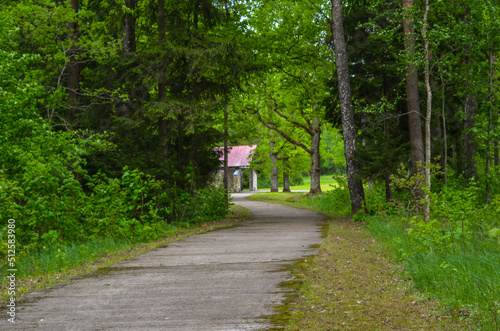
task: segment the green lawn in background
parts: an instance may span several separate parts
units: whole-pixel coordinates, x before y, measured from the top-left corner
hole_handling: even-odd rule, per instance
[[[325,175],[320,177],[321,184],[321,188],[323,192],[329,191],[333,189],[334,188],[330,185],[336,185],[336,181],[333,179],[333,175]],[[295,186],[291,186],[291,190],[305,190],[309,191],[310,189],[310,177],[304,177],[304,183],[303,185]],[[280,192],[282,190],[282,186],[280,186],[279,188]]]

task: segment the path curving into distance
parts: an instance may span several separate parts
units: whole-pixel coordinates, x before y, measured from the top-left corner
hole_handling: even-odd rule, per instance
[[[251,218],[236,227],[189,237],[115,265],[95,274],[74,279],[71,284],[60,285],[31,294],[17,306],[15,326],[9,323],[5,312],[0,322],[0,330],[29,330],[36,329],[55,330],[204,330],[254,330],[269,328],[268,320],[262,318],[273,314],[272,306],[280,303],[284,295],[278,284],[288,279],[290,273],[281,271],[291,260],[317,253],[309,246],[321,243],[319,223],[325,217],[311,211],[274,204],[251,201],[244,198],[248,193],[233,194],[233,202],[249,209],[252,214]]]

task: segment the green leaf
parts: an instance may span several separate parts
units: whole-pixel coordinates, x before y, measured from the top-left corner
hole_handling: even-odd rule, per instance
[[[489,231],[489,235],[493,237],[500,237],[500,228],[493,228]]]

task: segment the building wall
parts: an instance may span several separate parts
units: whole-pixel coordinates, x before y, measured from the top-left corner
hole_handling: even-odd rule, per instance
[[[257,173],[253,170],[248,168],[244,169],[236,168],[229,168],[228,185],[233,188],[231,190],[232,193],[241,192],[243,189],[243,172],[248,170],[249,174],[249,181],[250,191],[257,191]],[[218,187],[223,187],[223,180],[224,172],[223,170],[219,170],[214,181],[214,185]]]
[[[240,192],[242,191],[243,185],[243,170],[241,169],[238,169],[234,170],[234,171],[230,177],[232,177],[232,191],[233,193]]]
[[[258,189],[257,184],[257,174],[253,169],[249,169],[249,190],[252,191],[257,191]]]

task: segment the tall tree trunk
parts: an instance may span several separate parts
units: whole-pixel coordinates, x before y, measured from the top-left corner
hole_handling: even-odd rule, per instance
[[[464,143],[464,174],[467,179],[473,178],[477,180],[477,165],[475,159],[476,153],[476,149],[477,151],[473,129],[475,126],[475,118],[477,110],[477,103],[475,99],[472,95],[468,95],[465,97],[464,106],[465,117],[464,124],[464,131],[465,133],[463,137]]]
[[[494,42],[490,41],[489,60],[489,75],[488,98],[489,107],[488,114],[488,120],[487,139],[486,162],[485,168],[486,186],[485,203],[490,205],[490,196],[491,192],[489,176],[490,176],[491,160],[491,150],[492,140],[491,135],[493,120],[493,108],[492,104],[493,98],[492,99],[493,93],[493,43]]]
[[[128,12],[124,14],[123,32],[124,34],[122,44],[123,42],[123,50],[125,54],[130,53],[136,53],[136,18],[135,14],[129,13]],[[136,6],[135,0],[125,0],[125,6],[130,10],[135,10]]]
[[[167,120],[161,117],[158,121],[159,136],[159,140],[162,158],[166,159],[168,154],[167,133]],[[163,42],[165,34],[165,0],[158,0],[158,11],[157,15],[158,31],[158,43],[161,45]],[[158,101],[161,102],[166,99],[166,74],[164,65],[160,65],[160,69],[158,87]]]
[[[441,80],[442,84],[442,99],[441,112],[443,127],[443,134],[444,144],[442,160],[441,160],[444,173],[444,184],[446,187],[447,183],[447,155],[448,151],[447,130],[446,122],[445,109],[445,84],[444,80],[442,76],[442,72],[440,71]]]
[[[229,205],[229,178],[228,157],[229,152],[228,145],[228,109],[227,105],[225,105],[224,114],[224,153],[223,168],[224,166],[223,182],[227,204]]]
[[[321,130],[318,119],[315,117],[312,121],[312,130],[310,154],[311,159],[310,178],[310,193],[312,194],[321,193],[320,172],[321,169],[320,164],[320,148]]]
[[[200,5],[196,2],[192,2],[194,3],[193,12],[193,26],[195,30],[198,30],[199,27],[198,22],[198,5]]]
[[[499,137],[495,138],[493,143],[494,147],[493,148],[494,166],[497,167],[499,166]],[[493,118],[493,130],[497,132],[498,130],[499,118],[499,114],[498,109],[496,106]],[[495,55],[493,53],[493,58],[492,58],[494,65],[495,66],[496,66],[497,60]]]
[[[283,192],[291,192],[290,185],[289,175],[287,171],[284,170],[283,173]]]
[[[384,173],[385,188],[386,202],[391,202],[393,198],[392,191],[391,182],[392,182],[390,177],[391,175],[390,171],[389,170],[385,170]]]
[[[425,5],[425,11],[422,29],[422,36],[424,44],[425,79],[426,95],[427,93],[426,104],[425,136],[425,154],[426,158],[425,177],[426,192],[424,197],[425,201],[424,218],[426,222],[430,222],[430,202],[431,180],[430,168],[431,164],[431,130],[432,108],[432,93],[430,81],[430,58],[429,41],[427,36],[428,18],[429,8],[430,10],[429,0],[426,0]]]
[[[258,179],[256,171],[252,169],[249,169],[249,190],[252,191],[257,191],[258,189]]]
[[[476,145],[473,130],[475,126],[475,120],[477,109],[477,102],[474,94],[471,90],[472,88],[468,77],[465,84],[468,93],[465,97],[464,102],[464,112],[465,116],[464,125],[464,133],[463,137],[464,147],[463,171],[466,178],[468,179],[473,178],[477,180],[477,165],[475,160],[476,152]],[[470,24],[469,23],[472,10],[470,6],[465,9],[465,14],[463,17],[463,21],[464,25]],[[470,45],[465,45],[467,55],[465,59],[467,65],[470,61]],[[471,70],[470,68],[467,68],[466,72],[468,76]]]
[[[348,179],[348,184],[351,200],[351,209],[353,215],[363,208],[364,198],[364,191],[362,181],[358,176],[358,166],[355,160],[356,150],[356,132],[352,105],[350,83],[346,47],[343,24],[343,9],[341,0],[331,0],[332,10],[331,17],[332,15],[331,27],[333,35],[335,58],[335,62],[337,69],[341,116],[344,140],[346,163]]]
[[[273,136],[270,140],[270,149],[271,169],[271,192],[278,192],[279,181],[278,174],[278,170],[277,163],[278,159],[277,154],[274,149],[275,142]]]
[[[68,100],[70,104],[70,109],[68,115],[68,120],[70,123],[74,121],[76,116],[76,104],[78,100],[78,92],[80,80],[80,64],[76,58],[78,55],[78,48],[76,44],[78,40],[78,27],[76,22],[69,22],[68,26],[70,33],[71,42],[72,44],[68,52],[69,59],[68,70]],[[79,0],[71,0],[71,6],[75,13],[78,13],[79,9]]]
[[[494,144],[494,163],[495,167],[498,167],[499,165],[499,159],[500,161],[499,154],[499,140],[500,139],[496,138]]]
[[[289,169],[289,157],[283,157],[281,158],[283,166],[282,168],[283,170],[283,192],[291,192],[290,186]]]
[[[415,66],[409,64],[406,69],[406,90],[407,96],[408,118],[410,142],[411,158],[412,169],[414,174],[419,171],[419,165],[423,167],[424,161],[424,153],[422,133],[421,117],[419,103],[418,76],[417,70]],[[412,23],[412,18],[413,0],[403,0],[404,20],[403,18],[404,41],[405,54],[414,58],[415,56],[415,38],[414,27]]]

